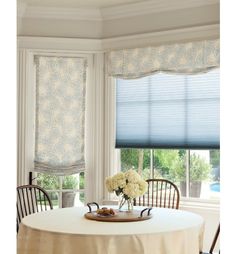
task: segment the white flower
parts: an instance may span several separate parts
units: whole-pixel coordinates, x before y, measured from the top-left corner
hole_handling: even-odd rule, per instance
[[[130,198],[134,198],[138,196],[139,196],[140,191],[139,189],[139,185],[136,183],[129,183],[124,187],[123,192],[124,194]]]
[[[112,184],[113,190],[118,190],[120,187],[121,189],[125,187],[126,183],[126,181],[125,174],[122,172],[120,172],[118,173],[112,177]]]
[[[148,186],[148,183],[146,181],[140,180],[139,182],[138,180],[139,189],[140,193],[139,191],[139,196],[143,195],[147,190]]]
[[[131,169],[125,172],[125,176],[129,183],[137,183],[140,179],[141,181],[141,176],[135,171]]]
[[[108,190],[108,192],[113,192],[114,191],[112,185],[112,177],[107,177],[105,183]]]
[[[132,199],[142,195],[147,191],[147,182],[143,180],[139,174],[136,171],[131,169],[125,172],[126,173],[120,172],[112,177],[107,177],[105,183],[108,191],[111,192],[115,191],[117,196],[118,195],[122,195],[124,199]]]

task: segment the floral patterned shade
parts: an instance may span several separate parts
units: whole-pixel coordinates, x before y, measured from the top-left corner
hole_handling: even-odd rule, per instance
[[[190,74],[205,72],[209,70],[209,69],[218,68],[220,63],[220,50],[219,39],[215,40],[201,41],[176,44],[159,46],[155,47],[150,47],[120,50],[107,53],[107,61],[108,75],[111,76],[126,79],[138,78],[158,72],[160,72]]]
[[[86,59],[83,58],[39,56],[35,56],[36,66],[36,111],[35,134],[35,171],[44,171],[56,174],[69,174],[77,172],[85,167],[84,156],[84,126],[85,118],[86,64]]]

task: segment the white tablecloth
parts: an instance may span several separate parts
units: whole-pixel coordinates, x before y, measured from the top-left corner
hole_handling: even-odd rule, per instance
[[[17,244],[18,254],[100,254],[195,254],[199,254],[199,251],[202,247],[204,221],[201,216],[185,211],[160,208],[154,208],[151,212],[153,216],[150,220],[131,222],[105,222],[89,220],[84,217],[84,213],[88,212],[88,207],[70,208],[57,209],[30,215],[23,219],[18,233],[18,239]],[[134,209],[144,209],[140,207]]]

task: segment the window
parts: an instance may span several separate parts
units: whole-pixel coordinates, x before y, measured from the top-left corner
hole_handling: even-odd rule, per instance
[[[63,176],[52,175],[43,173],[38,173],[37,176],[36,181],[37,179],[37,184],[46,189],[48,193],[53,204],[53,208],[63,207],[80,206],[84,206],[85,198],[85,191],[84,193],[85,185],[84,180],[85,180],[84,176],[84,172],[79,173],[71,175]]]
[[[186,197],[206,199],[218,199],[220,191],[220,150],[207,150],[165,149],[138,149],[124,148],[120,150],[121,170],[125,171],[131,168],[135,169],[144,179],[153,178],[165,178],[175,183],[179,188],[182,197]]]
[[[104,169],[103,162],[103,156],[98,154],[97,150],[102,152],[104,139],[101,133],[103,133],[103,122],[104,107],[103,90],[104,83],[103,72],[104,62],[103,53],[94,53],[90,52],[84,53],[80,50],[67,51],[68,45],[64,48],[55,50],[57,51],[34,49],[30,50],[20,49],[19,56],[19,113],[18,121],[19,125],[18,132],[18,152],[17,175],[17,185],[29,184],[29,171],[34,171],[33,178],[36,177],[35,164],[35,128],[36,100],[36,71],[35,56],[59,57],[68,59],[83,59],[87,62],[86,73],[85,117],[84,140],[84,151],[86,166],[86,170],[82,168],[78,171],[70,173],[76,174],[84,172],[85,189],[84,194],[85,203],[90,200],[100,202],[102,195],[102,188],[104,179],[100,173]],[[38,157],[41,161],[43,153],[39,150]],[[66,72],[67,77],[75,78],[75,75],[69,75],[70,72]],[[38,183],[36,178],[32,183]],[[78,73],[78,68],[75,68],[77,75]],[[65,95],[71,92],[69,90],[68,93],[62,93]]]
[[[132,168],[136,169],[145,179],[159,177],[168,179],[174,182],[179,188],[183,197],[188,197],[207,199],[218,199],[220,190],[220,161],[219,138],[219,69],[204,74],[190,75],[174,75],[160,73],[148,77],[130,80],[117,79],[116,86],[116,148],[120,148],[120,162],[122,171]]]
[[[83,205],[84,201],[84,171],[85,167],[84,144],[85,105],[86,77],[87,60],[83,57],[45,56],[40,55],[35,57],[36,80],[35,99],[36,103],[35,112],[35,141],[34,146],[35,150],[34,157],[34,170],[37,175],[36,179],[37,183],[49,192],[54,207],[66,207]]]

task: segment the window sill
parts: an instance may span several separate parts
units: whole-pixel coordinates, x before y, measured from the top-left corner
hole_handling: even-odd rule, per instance
[[[180,209],[183,208],[183,209],[188,208],[205,210],[218,212],[220,209],[220,200],[209,200],[203,199],[185,198],[181,198],[180,203]]]
[[[180,209],[197,209],[206,210],[214,212],[214,211],[217,212],[220,210],[220,201],[218,200],[208,200],[189,198],[181,198],[180,203]],[[102,203],[104,205],[118,205],[118,200],[103,200]]]

